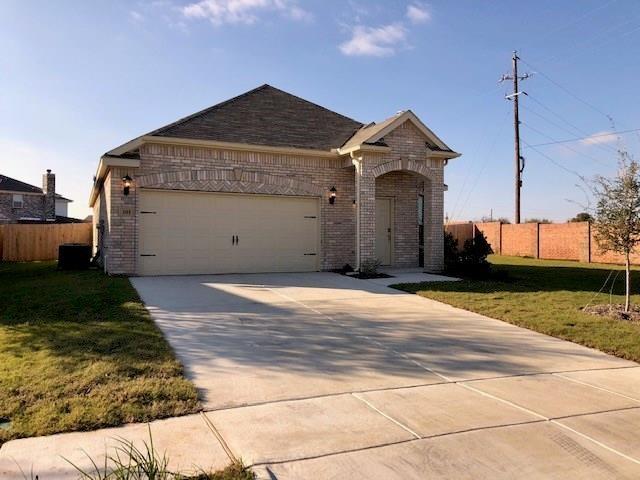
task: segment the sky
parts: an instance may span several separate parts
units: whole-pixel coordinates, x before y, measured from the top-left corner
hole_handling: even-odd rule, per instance
[[[386,0],[188,0],[74,1],[0,0],[0,173],[40,186],[42,173],[50,167],[57,175],[57,192],[71,199],[69,215],[82,218],[89,214],[88,197],[99,156],[115,146],[184,116],[267,83],[365,123],[383,120],[400,110],[411,109],[453,149],[463,154],[445,168],[445,212],[449,221],[504,217],[513,219],[514,171],[512,103],[504,98],[512,84],[498,82],[502,75],[510,72],[512,51],[518,49],[521,74],[532,74],[521,85],[521,131],[525,161],[522,196],[522,217],[565,221],[589,205],[587,185],[595,175],[614,175],[619,147],[637,158],[640,153],[640,131],[612,134],[640,128],[639,60],[640,34],[640,3],[636,0],[537,0],[533,2],[462,0]]]

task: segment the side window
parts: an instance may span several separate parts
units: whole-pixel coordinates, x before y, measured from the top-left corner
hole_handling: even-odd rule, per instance
[[[13,208],[22,208],[23,206],[23,195],[21,194],[13,194],[13,200],[12,198]]]
[[[417,200],[417,215],[418,225],[424,225],[424,195],[419,194]]]

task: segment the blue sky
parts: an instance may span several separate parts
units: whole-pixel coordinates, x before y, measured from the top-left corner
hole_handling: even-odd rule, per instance
[[[39,185],[42,172],[51,167],[57,175],[58,192],[75,200],[69,214],[82,217],[89,213],[87,198],[99,156],[110,148],[171,121],[265,83],[270,84],[364,122],[380,120],[409,107],[450,146],[463,154],[446,168],[446,212],[453,221],[492,215],[513,216],[513,144],[511,104],[503,98],[508,87],[496,81],[510,69],[511,50],[517,48],[523,61],[521,71],[535,73],[522,87],[530,95],[522,100],[522,138],[529,145],[596,135],[588,140],[523,149],[526,160],[523,195],[523,217],[546,217],[562,222],[577,212],[586,199],[577,174],[587,177],[614,173],[619,143],[638,158],[640,134],[603,135],[613,127],[619,131],[640,128],[639,62],[640,30],[640,3],[636,0],[540,0],[529,2],[462,0],[452,1],[258,0],[46,1],[2,0],[0,12],[0,173]]]

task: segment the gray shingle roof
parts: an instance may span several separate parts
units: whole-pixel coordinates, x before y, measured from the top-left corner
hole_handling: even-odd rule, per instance
[[[364,124],[266,84],[255,89],[155,130],[147,135],[157,136],[219,141],[248,144],[321,150],[330,150],[341,146]]]
[[[42,189],[20,181],[0,174],[0,190],[9,191],[21,192],[34,193],[42,193]]]

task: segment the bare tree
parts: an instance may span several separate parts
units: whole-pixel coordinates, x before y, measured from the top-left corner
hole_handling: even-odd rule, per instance
[[[629,312],[630,304],[630,256],[635,246],[640,243],[640,165],[625,152],[620,151],[619,169],[617,175],[611,178],[600,176],[596,178],[594,186],[594,193],[597,202],[595,212],[596,239],[602,251],[611,251],[623,255],[625,259],[626,274],[625,291],[625,312]]]

